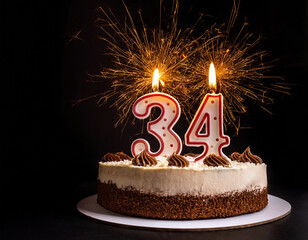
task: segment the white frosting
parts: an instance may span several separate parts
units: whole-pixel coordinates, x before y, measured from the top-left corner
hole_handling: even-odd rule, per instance
[[[261,189],[267,187],[267,183],[266,164],[239,163],[232,160],[230,166],[226,167],[221,166],[215,167],[204,165],[201,161],[197,162],[193,162],[193,158],[186,157],[190,162],[189,167],[182,168],[169,166],[165,157],[157,157],[158,163],[156,166],[141,167],[132,165],[131,161],[126,160],[118,162],[111,162],[99,163],[99,172],[98,179],[104,183],[114,183],[117,187],[122,189],[129,188],[133,188],[144,193],[154,193],[164,195],[176,195],[180,194],[197,195],[210,195],[223,194],[228,192]]]

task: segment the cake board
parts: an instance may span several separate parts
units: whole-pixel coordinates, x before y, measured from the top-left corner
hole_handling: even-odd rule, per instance
[[[77,207],[78,211],[86,216],[100,221],[123,226],[137,228],[156,230],[191,231],[206,231],[223,230],[250,227],[272,222],[280,219],[288,215],[291,211],[291,206],[287,201],[272,195],[268,195],[268,206],[261,211],[227,218],[206,219],[186,220],[165,220],[145,218],[124,215],[110,211],[99,205],[96,201],[97,197],[96,194],[85,198],[78,202]]]

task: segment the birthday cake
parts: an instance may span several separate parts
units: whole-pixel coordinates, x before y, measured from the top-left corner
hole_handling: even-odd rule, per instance
[[[195,161],[196,154],[181,155],[173,154],[167,157],[151,157],[145,150],[132,158],[122,152],[113,154],[108,152],[99,163],[98,184],[98,195],[97,202],[106,209],[123,214],[149,218],[166,219],[189,219],[229,217],[258,211],[266,207],[268,202],[267,195],[267,181],[266,166],[260,157],[253,155],[248,147],[242,154],[235,152],[229,158],[211,154],[201,161]]]

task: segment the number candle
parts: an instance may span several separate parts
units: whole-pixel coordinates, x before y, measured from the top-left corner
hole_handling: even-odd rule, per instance
[[[148,154],[155,157],[160,155],[163,156],[168,156],[175,152],[175,153],[180,154],[182,149],[182,143],[180,138],[172,129],[180,117],[181,111],[178,101],[171,96],[167,94],[159,92],[159,73],[158,69],[155,69],[153,77],[153,82],[152,87],[154,92],[152,93],[146,94],[137,99],[133,106],[132,112],[136,118],[141,119],[145,119],[149,117],[151,112],[152,108],[156,107],[160,108],[161,112],[160,116],[154,120],[147,123],[147,131],[151,134],[156,137],[159,142],[159,150],[156,152],[152,152],[149,143],[144,139],[137,139],[132,143],[131,148],[132,155],[135,156],[141,152],[145,150],[149,153]]]
[[[195,162],[204,159],[208,155],[212,153],[219,155],[223,157],[227,157],[222,153],[222,148],[228,146],[230,141],[228,136],[224,135],[223,126],[223,98],[222,94],[215,94],[216,84],[216,75],[214,65],[215,64],[211,63],[209,71],[209,83],[212,94],[206,94],[195,115],[185,135],[185,144],[188,146],[203,146],[204,148],[203,152],[198,156],[196,157]],[[205,124],[205,133],[201,131]]]

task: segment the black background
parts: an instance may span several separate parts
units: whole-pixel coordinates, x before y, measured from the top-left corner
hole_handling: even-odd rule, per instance
[[[105,43],[98,39],[99,31],[94,21],[100,16],[97,7],[111,8],[118,17],[123,20],[124,9],[121,1],[8,1],[1,3],[1,57],[4,64],[1,72],[2,118],[1,171],[1,226],[7,239],[12,239],[18,235],[12,233],[16,222],[19,227],[29,220],[44,218],[46,206],[54,213],[63,214],[68,211],[74,212],[76,202],[87,195],[94,194],[97,174],[97,161],[107,152],[124,151],[129,154],[130,143],[136,138],[139,125],[122,129],[113,126],[117,118],[116,109],[109,108],[108,104],[100,108],[96,104],[97,99],[93,99],[72,107],[73,101],[106,90],[106,83],[89,83],[89,74],[98,74],[101,67],[110,64],[112,59],[104,55],[107,51]],[[260,47],[270,51],[270,57],[280,60],[274,70],[293,86],[289,95],[277,95],[275,104],[271,106],[272,116],[251,103],[248,113],[242,117],[244,126],[253,127],[241,130],[238,136],[233,136],[234,131],[225,131],[231,138],[231,144],[224,152],[242,151],[248,146],[268,164],[269,192],[291,197],[289,193],[294,191],[301,196],[307,196],[307,150],[307,117],[308,21],[308,3],[304,1],[291,2],[274,0],[268,1],[241,1],[238,22],[243,22],[246,16],[251,31],[264,37]],[[200,12],[211,15],[211,21],[227,21],[234,1],[213,1],[181,0],[180,5],[179,26],[189,26],[195,21]],[[130,0],[125,2],[134,15],[141,8],[145,22],[150,26],[156,26],[158,19],[159,1]],[[184,119],[174,128],[182,137],[188,124]],[[50,232],[46,226],[41,228],[40,232]],[[80,30],[79,39],[72,39]],[[28,232],[25,238],[33,239]],[[67,234],[67,238],[76,236]]]

